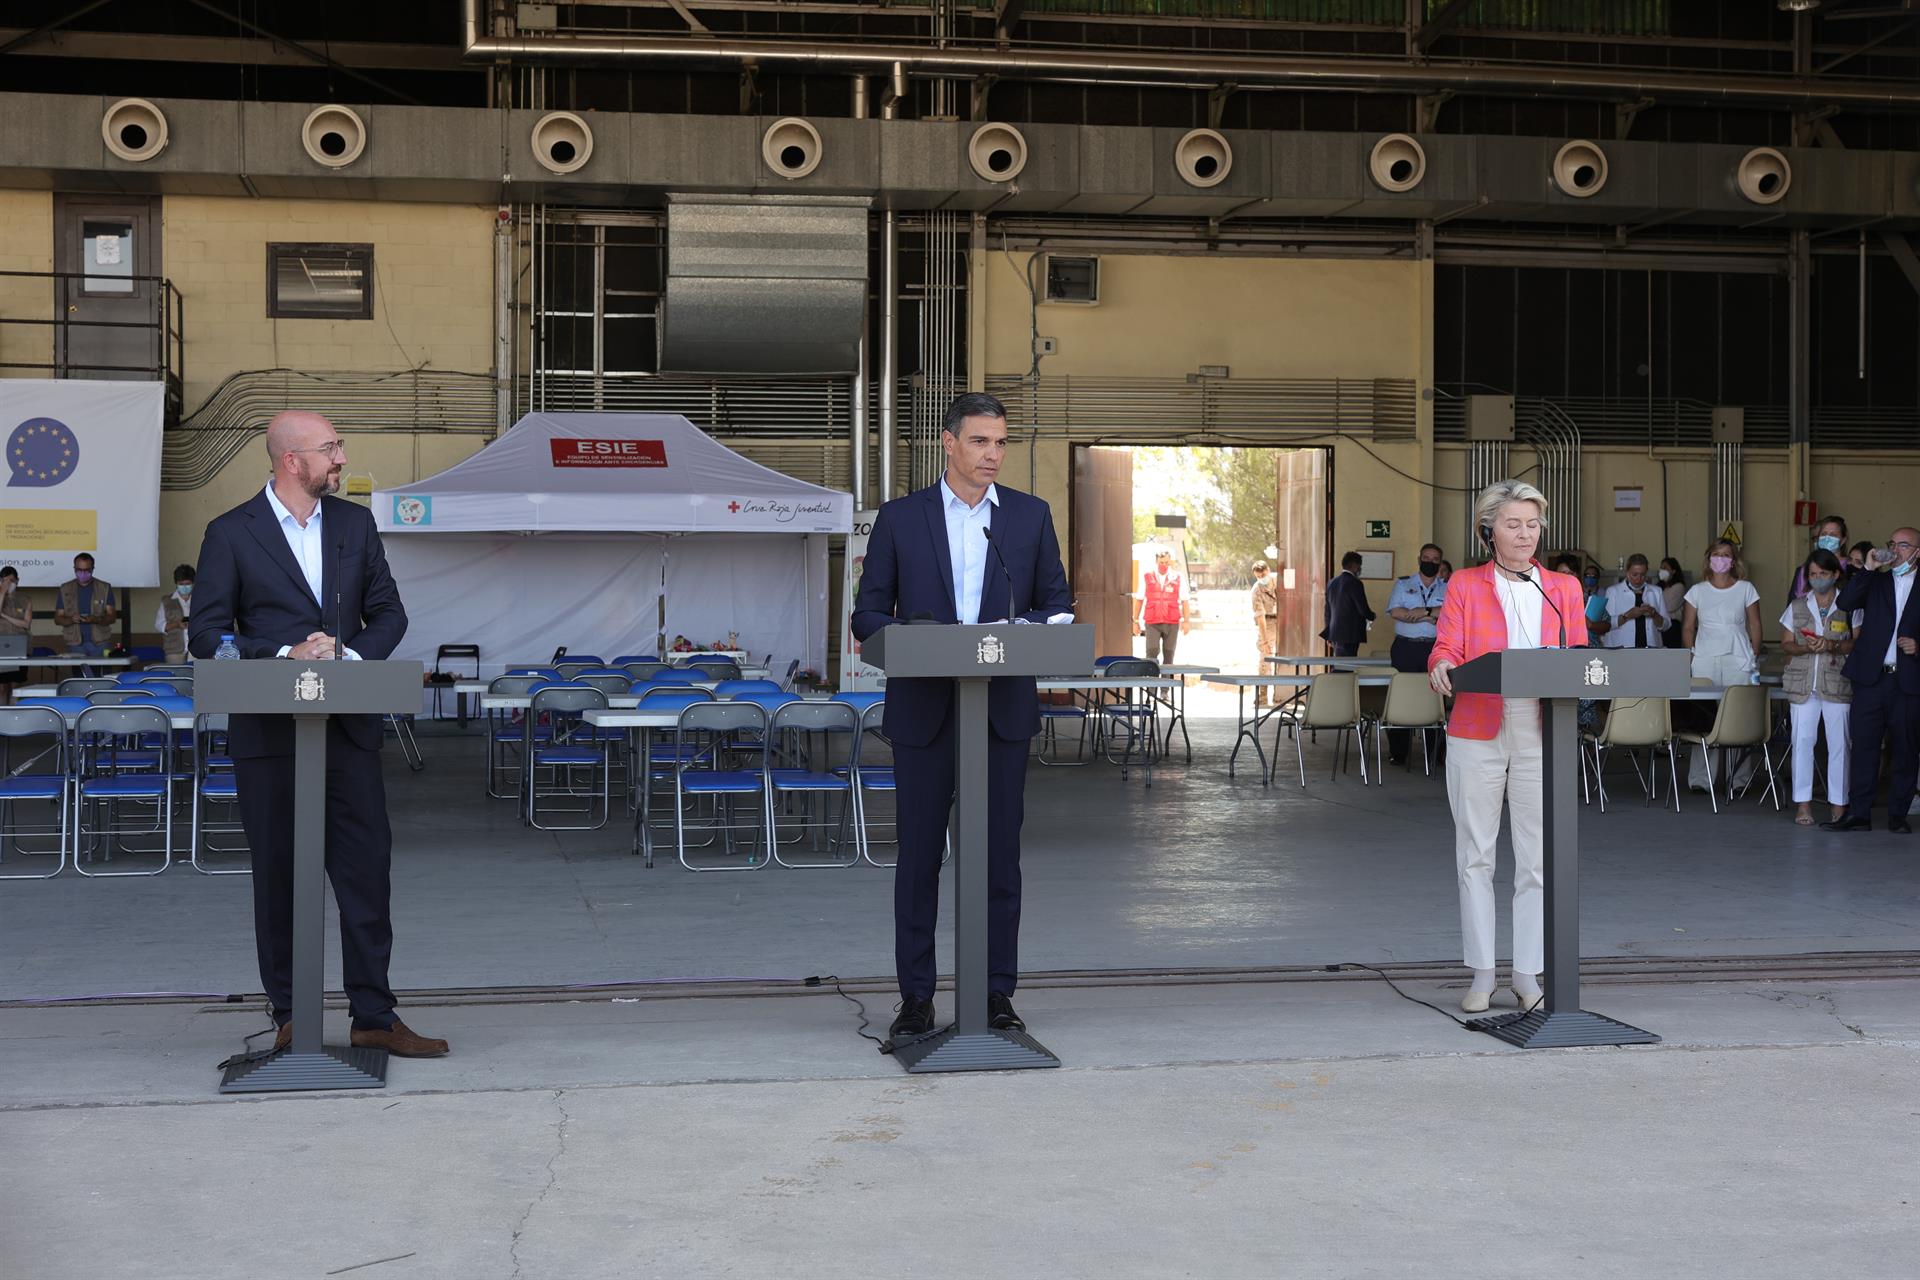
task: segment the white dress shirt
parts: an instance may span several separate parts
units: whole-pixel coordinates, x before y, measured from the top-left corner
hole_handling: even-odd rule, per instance
[[[970,508],[952,491],[943,475],[940,484],[956,599],[956,616],[963,625],[979,623],[980,603],[988,556],[988,533],[993,508],[998,504],[997,486],[990,484],[983,499]]]
[[[1898,651],[1899,623],[1903,617],[1911,595],[1916,576],[1920,576],[1920,568],[1910,573],[1894,577],[1895,604],[1893,614],[1893,631],[1884,658],[1884,666],[1891,667],[1896,664]]]
[[[1646,619],[1646,648],[1655,649],[1663,647],[1662,632],[1670,623],[1664,592],[1658,583],[1649,578],[1637,592],[1628,582],[1622,581],[1611,586],[1605,593],[1607,613],[1611,627],[1602,640],[1604,647],[1629,649],[1634,647],[1637,620],[1623,620],[1621,615],[1633,608],[1644,605],[1655,610],[1658,619]]]
[[[325,545],[322,527],[322,505],[318,501],[304,526],[282,502],[269,481],[265,494],[296,563],[300,568],[316,604],[321,606],[323,624],[326,611],[322,597],[324,587]],[[341,655],[350,660],[359,660],[359,655],[351,649],[342,647]],[[282,645],[277,656],[284,658],[290,655],[291,646]]]

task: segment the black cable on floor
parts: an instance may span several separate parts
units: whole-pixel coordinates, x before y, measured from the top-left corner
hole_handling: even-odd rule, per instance
[[[270,1049],[259,1051],[245,1051],[231,1056],[217,1064],[216,1069],[224,1071],[232,1067],[245,1065],[264,1060],[272,1056],[276,1050]],[[279,1025],[271,1023],[268,1027],[243,1038],[243,1046],[262,1036],[278,1033]]]
[[[844,990],[837,975],[809,976],[804,981],[805,986],[816,987],[831,983],[836,993],[843,999],[854,1005],[859,1019],[857,1034],[875,1044],[879,1052],[886,1053],[890,1051],[889,1042],[871,1033],[868,1029],[871,1023],[864,1003]]]
[[[1435,1011],[1464,1029],[1478,1033],[1480,1028],[1437,1005],[1410,995],[1400,988],[1386,972],[1373,966],[1357,962],[1343,962],[1326,966],[1328,972],[1337,972],[1348,969],[1356,969],[1370,972],[1381,978],[1393,991],[1404,999]]]

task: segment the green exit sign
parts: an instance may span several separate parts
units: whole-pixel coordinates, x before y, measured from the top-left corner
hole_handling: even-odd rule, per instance
[[[1366,536],[1370,539],[1386,539],[1391,537],[1391,522],[1387,520],[1368,520],[1366,524],[1367,530]]]

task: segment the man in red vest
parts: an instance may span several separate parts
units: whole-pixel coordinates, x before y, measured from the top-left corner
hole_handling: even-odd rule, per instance
[[[1136,632],[1146,637],[1145,657],[1164,666],[1173,663],[1178,638],[1188,630],[1186,593],[1183,575],[1171,568],[1171,553],[1163,548],[1155,552],[1155,568],[1143,575],[1142,592],[1135,598],[1134,619]]]

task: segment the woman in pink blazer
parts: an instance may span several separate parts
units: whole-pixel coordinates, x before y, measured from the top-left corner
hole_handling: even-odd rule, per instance
[[[1456,825],[1456,854],[1465,962],[1474,978],[1461,1007],[1468,1012],[1486,1011],[1495,990],[1495,911],[1492,880],[1503,802],[1509,813],[1515,850],[1512,991],[1522,1011],[1534,1008],[1542,998],[1538,977],[1543,969],[1543,749],[1539,701],[1462,692],[1448,721],[1447,786]],[[1437,640],[1428,662],[1432,687],[1443,695],[1452,695],[1451,669],[1488,653],[1517,648],[1558,647],[1588,644],[1580,582],[1571,575],[1546,572],[1534,558],[1547,525],[1547,499],[1532,485],[1508,479],[1489,486],[1476,500],[1474,524],[1493,559],[1453,574],[1437,625]]]

